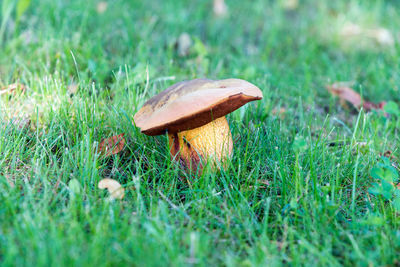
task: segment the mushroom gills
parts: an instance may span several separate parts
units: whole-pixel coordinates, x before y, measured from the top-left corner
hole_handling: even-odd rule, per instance
[[[209,159],[211,163],[219,167],[225,162],[227,158],[231,156],[233,148],[233,143],[229,125],[225,117],[223,116],[209,123],[197,128],[172,134],[168,134],[169,137],[170,153],[173,160],[180,161],[184,167],[197,171],[200,167],[201,171]]]

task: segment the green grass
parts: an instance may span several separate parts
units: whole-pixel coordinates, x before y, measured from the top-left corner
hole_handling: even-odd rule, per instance
[[[15,24],[15,12],[6,20],[0,48],[0,83],[5,86],[18,81],[26,86],[25,94],[1,94],[0,170],[0,266],[111,266],[124,265],[145,266],[182,265],[273,266],[286,265],[325,266],[350,265],[363,266],[400,265],[400,217],[392,202],[368,192],[375,179],[371,177],[371,168],[379,162],[382,153],[390,149],[394,155],[391,164],[398,168],[399,116],[386,117],[379,110],[367,113],[343,108],[324,87],[336,81],[352,81],[354,89],[373,101],[400,101],[400,48],[398,44],[400,18],[398,1],[333,1],[303,0],[295,10],[285,10],[281,1],[256,0],[252,1],[227,0],[230,16],[218,19],[212,14],[211,1],[179,1],[171,0],[137,1],[109,0],[107,11],[98,14],[95,1],[32,0],[31,5]],[[228,116],[234,141],[234,154],[227,168],[220,172],[208,172],[194,179],[170,161],[166,136],[150,137],[144,135],[133,125],[133,116],[147,99],[176,82],[199,77],[218,79],[234,77],[248,80],[262,89],[265,99],[241,108]],[[347,21],[368,28],[384,27],[394,34],[394,46],[381,45],[370,39],[347,39],[340,35],[340,29]],[[106,159],[94,152],[100,139],[125,132],[126,148],[120,153]],[[98,181],[106,177],[118,180],[126,190],[125,199],[111,202],[107,192],[97,188]],[[175,48],[175,41],[183,31],[191,36],[193,45],[188,56],[181,58]],[[76,178],[82,186],[82,193],[72,196],[68,183]],[[20,117],[30,119],[30,127],[19,127],[14,119]],[[285,109],[284,115],[275,114],[280,107]]]

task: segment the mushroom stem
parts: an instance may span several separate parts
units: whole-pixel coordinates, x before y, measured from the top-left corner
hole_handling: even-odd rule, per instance
[[[200,173],[209,159],[210,161],[218,167],[232,154],[233,144],[232,138],[228,123],[225,117],[221,117],[215,120],[214,120],[209,123],[195,129],[168,134],[169,138],[170,152],[172,159],[180,162],[185,168],[195,170],[193,171],[200,170]]]

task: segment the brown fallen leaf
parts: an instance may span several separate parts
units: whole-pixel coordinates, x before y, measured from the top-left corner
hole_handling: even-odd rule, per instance
[[[378,44],[383,45],[389,46],[393,46],[395,42],[394,38],[391,32],[387,29],[380,27],[379,28],[371,29],[367,29],[365,32],[366,35],[375,40]]]
[[[279,116],[282,119],[284,119],[286,114],[286,108],[282,107],[278,108],[280,109],[276,108],[272,109],[271,113],[275,116]]]
[[[387,102],[383,101],[379,103],[373,103],[368,101],[364,101],[363,104],[363,106],[364,110],[369,111],[374,109],[383,110],[384,107],[386,103]]]
[[[23,84],[19,83],[14,83],[9,85],[8,85],[0,89],[0,95],[7,94],[11,94],[9,93],[16,94],[18,91],[22,93],[25,91],[25,86]]]
[[[350,38],[361,35],[363,31],[363,30],[359,25],[352,23],[345,23],[339,33],[342,38]]]
[[[396,159],[391,150],[388,150],[384,152],[383,155],[381,154],[383,156],[392,160]]]
[[[98,188],[103,189],[107,189],[109,192],[112,198],[117,199],[123,199],[125,193],[123,188],[118,181],[112,179],[106,178],[104,179],[102,179],[98,184]]]
[[[383,108],[386,103],[386,102],[375,103],[363,100],[359,93],[358,93],[344,83],[334,83],[334,84],[326,86],[327,90],[333,95],[339,97],[340,101],[343,106],[346,106],[346,102],[348,102],[352,104],[355,108],[359,109],[363,106],[364,110],[369,111],[375,109],[383,109]]]
[[[224,0],[213,0],[213,11],[216,16],[221,17],[226,16],[228,12],[228,8]]]
[[[299,0],[284,0],[283,3],[283,7],[288,10],[294,10],[298,7],[299,3]]]
[[[380,27],[368,28],[352,23],[347,23],[343,25],[343,26],[340,32],[340,36],[345,39],[358,38],[358,40],[369,39],[374,40],[377,44],[387,46],[392,46],[395,44],[395,40],[393,36],[392,32],[385,28]]]
[[[104,139],[102,139],[98,147],[98,152],[105,157],[107,157],[118,153],[124,149],[125,143],[124,133]]]
[[[103,1],[100,2],[99,1],[96,7],[96,10],[98,14],[102,14],[103,13],[107,10],[108,6],[107,2]]]
[[[354,105],[356,108],[360,108],[362,101],[361,96],[351,88],[341,84],[342,83],[334,83],[334,84],[326,86],[326,87],[330,93],[334,95],[339,97],[341,101],[347,101]]]

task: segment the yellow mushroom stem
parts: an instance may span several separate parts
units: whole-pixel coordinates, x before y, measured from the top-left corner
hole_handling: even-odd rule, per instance
[[[197,128],[172,134],[169,134],[170,153],[173,160],[180,162],[184,167],[195,171],[198,170],[202,171],[203,168],[209,159],[210,161],[218,167],[225,162],[228,157],[232,154],[233,144],[232,138],[228,123],[225,117],[221,117],[207,124]]]

